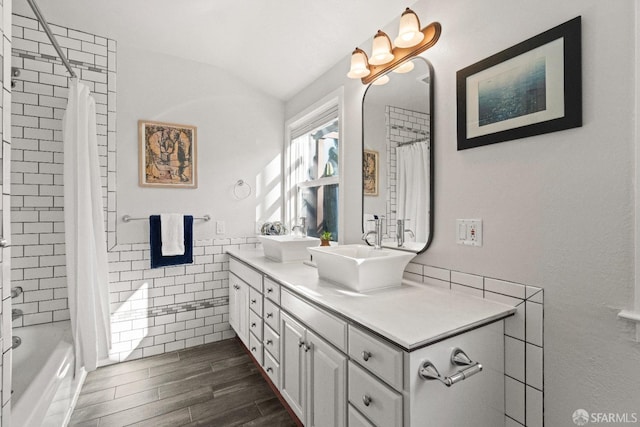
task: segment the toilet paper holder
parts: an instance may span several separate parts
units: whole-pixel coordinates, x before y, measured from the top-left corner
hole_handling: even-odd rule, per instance
[[[424,380],[438,380],[446,386],[449,387],[482,371],[483,367],[479,362],[475,362],[470,359],[462,349],[458,348],[454,348],[451,354],[450,360],[453,365],[460,366],[465,366],[465,368],[460,370],[449,376],[443,377],[432,362],[428,361],[423,362],[419,369],[418,376]]]

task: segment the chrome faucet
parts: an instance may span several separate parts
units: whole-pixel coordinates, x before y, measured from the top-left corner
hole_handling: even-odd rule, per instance
[[[306,217],[300,217],[300,224],[298,225],[294,225],[291,229],[291,233],[294,234],[298,234],[295,232],[300,232],[303,237],[307,237],[306,222]]]
[[[368,238],[371,234],[375,234],[375,244],[373,245],[375,249],[382,249],[382,242],[383,234],[382,230],[383,222],[384,215],[379,217],[376,215],[373,220],[367,220],[370,221],[374,221],[375,225],[374,230],[370,230],[363,234],[362,238],[367,244],[371,245]]]
[[[412,230],[408,229],[405,228],[405,223],[409,220],[402,219],[398,219],[397,221],[396,234],[397,246],[399,247],[403,247],[405,242],[405,233],[410,233],[411,237],[414,239],[415,235]]]

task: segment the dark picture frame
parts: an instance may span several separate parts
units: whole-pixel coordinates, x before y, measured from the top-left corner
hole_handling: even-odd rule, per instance
[[[581,16],[571,20],[467,67],[457,72],[457,149],[462,150],[582,126],[581,22]]]

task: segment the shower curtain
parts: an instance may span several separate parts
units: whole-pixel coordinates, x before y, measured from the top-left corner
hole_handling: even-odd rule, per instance
[[[429,141],[422,141],[396,147],[397,209],[397,218],[410,220],[405,226],[412,230],[419,241],[429,234],[429,210],[430,172],[430,146]]]
[[[96,130],[96,115],[95,100],[91,97],[89,89],[74,77],[70,82],[67,108],[63,120],[64,160],[64,208],[68,295],[71,322],[76,358],[76,373],[82,366],[88,371],[96,370],[99,361],[107,358],[111,342],[110,320],[108,286],[108,267],[101,183]]]

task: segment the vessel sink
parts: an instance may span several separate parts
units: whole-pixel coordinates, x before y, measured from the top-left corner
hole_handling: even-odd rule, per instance
[[[414,258],[416,254],[387,248],[378,249],[365,245],[354,244],[331,247],[311,247],[307,249],[312,255],[317,266],[319,277],[339,284],[358,292],[364,292],[382,288],[393,287],[401,285],[404,270],[409,262]]]
[[[258,237],[262,244],[264,253],[267,258],[279,262],[287,262],[305,260],[309,258],[309,254],[305,249],[311,246],[319,246],[320,239],[313,237],[300,237],[289,235],[260,235]]]

